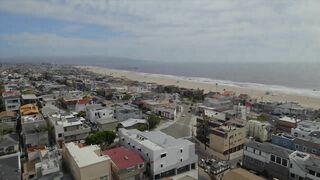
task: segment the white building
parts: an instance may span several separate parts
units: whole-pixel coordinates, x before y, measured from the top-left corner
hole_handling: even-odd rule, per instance
[[[23,140],[25,147],[30,147],[38,145],[48,145],[49,143],[48,131],[46,127],[47,127],[47,123],[46,122],[41,114],[34,114],[32,115],[22,116],[21,119],[21,125],[22,129],[21,133],[23,138]]]
[[[315,143],[320,144],[320,122],[310,121],[302,121],[298,123],[296,128],[292,129],[291,130],[291,135],[297,138],[301,139]]]
[[[316,180],[320,180],[320,158],[316,156],[310,155],[310,154],[297,151],[296,151],[289,155],[290,161],[290,177],[289,175],[290,180],[309,179]]]
[[[226,113],[224,112],[220,112],[213,109],[204,109],[204,115],[208,117],[216,119],[220,121],[226,121]]]
[[[103,106],[99,104],[92,104],[94,105],[90,105],[86,106],[86,118],[92,122],[96,122],[97,119],[109,119],[114,117],[114,110]]]
[[[154,112],[161,117],[172,120],[175,120],[177,116],[177,111],[176,107],[170,107],[162,106],[158,106],[154,108]]]
[[[127,130],[122,128],[119,131],[119,138],[120,144],[124,146],[135,150],[144,158],[147,163],[147,169],[150,168],[150,174],[153,179],[159,179],[165,177],[173,177],[182,176],[188,175],[196,179],[198,179],[197,167],[196,166],[198,157],[195,153],[195,144],[187,140],[183,139],[176,139],[163,133],[159,131],[146,132],[142,132],[135,129],[131,130]]]
[[[91,132],[91,128],[87,125],[82,122],[86,119],[81,117],[77,117],[71,114],[69,115],[54,114],[48,117],[50,122],[54,127],[54,133],[56,142],[64,142],[77,141],[85,139],[89,134]]]
[[[262,122],[255,120],[249,120],[246,126],[248,134],[248,136],[254,137],[254,138],[258,139],[258,140],[263,142],[271,139],[272,132],[271,130],[272,126],[267,122]]]
[[[5,107],[5,111],[17,111],[15,112],[19,111],[19,109],[21,105],[20,97],[20,93],[14,91],[11,91],[7,92],[3,92],[2,95],[2,100]]]

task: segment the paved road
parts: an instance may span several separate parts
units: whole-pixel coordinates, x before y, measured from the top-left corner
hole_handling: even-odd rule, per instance
[[[192,121],[194,117],[191,113],[188,112],[189,108],[189,106],[184,106],[183,108],[183,112],[182,112],[180,117],[176,120],[176,122],[169,126],[161,130],[163,132],[167,134],[176,138],[179,138],[191,136],[191,133]]]

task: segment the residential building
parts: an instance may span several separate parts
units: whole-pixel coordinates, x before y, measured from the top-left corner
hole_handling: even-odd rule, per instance
[[[21,104],[20,97],[20,93],[17,91],[6,91],[2,93],[2,100],[5,107],[5,111],[14,111],[18,112]]]
[[[309,154],[297,151],[295,151],[289,155],[290,163],[290,174],[289,179],[292,180],[299,180],[303,179],[308,180],[320,180],[320,158]]]
[[[121,105],[123,106],[116,107],[115,110],[115,118],[120,122],[131,118],[140,119],[142,118],[142,112],[137,107],[129,105]]]
[[[241,159],[243,152],[243,144],[245,143],[246,137],[246,131],[245,127],[237,127],[232,125],[228,125],[228,126],[223,125],[215,128],[212,128],[209,133],[209,146],[214,152],[213,156],[217,159],[222,160],[228,160]]]
[[[62,179],[63,175],[62,168],[62,157],[57,147],[53,146],[54,147],[40,147],[40,146],[36,148],[29,148],[28,151],[28,159],[23,165],[23,174],[22,179],[25,180],[29,179],[30,180],[37,179],[42,180],[53,179],[58,180]]]
[[[21,133],[23,140],[24,147],[30,147],[38,145],[47,145],[49,144],[48,133],[47,124],[42,115],[40,114],[35,114],[31,115],[23,116],[21,118]]]
[[[276,128],[279,130],[290,133],[292,128],[296,128],[297,124],[302,120],[295,118],[293,118],[285,116],[283,117],[282,117],[277,120],[276,121]]]
[[[100,118],[102,119],[97,119],[96,121],[96,125],[99,131],[116,131],[119,121],[117,119],[113,118]]]
[[[158,179],[166,177],[172,177],[184,175],[189,175],[194,178],[198,179],[197,166],[197,161],[198,157],[195,153],[195,144],[187,140],[183,139],[176,139],[163,133],[160,131],[142,132],[135,129],[129,130],[121,128],[119,131],[119,139],[121,145],[134,150],[137,152],[145,159],[147,166],[146,168],[150,171],[151,179]]]
[[[4,87],[4,91],[7,91],[5,92],[10,91],[17,91],[18,89],[18,85],[16,84],[5,84]]]
[[[16,112],[8,111],[2,111],[4,112],[0,112],[0,133],[4,133],[4,134],[17,131],[16,130],[16,128],[18,117]]]
[[[18,134],[12,133],[11,134],[1,135],[0,136],[0,156],[7,154],[11,154],[14,153],[19,152],[19,138]]]
[[[224,124],[218,121],[204,118],[197,118],[196,128],[197,126],[196,132],[196,136],[198,140],[205,144],[207,144],[209,143],[209,139],[210,129],[223,125]]]
[[[314,142],[315,143],[320,144],[320,122],[311,121],[305,120],[307,121],[302,121],[298,123],[296,128],[291,129],[291,135],[297,138],[302,139],[306,141]]]
[[[318,143],[316,143],[311,141],[298,138],[296,138],[293,140],[294,146],[294,150],[298,151],[305,152],[316,155],[320,156],[320,144]]]
[[[294,137],[293,137],[289,134],[280,133],[276,134],[273,134],[272,137],[272,144],[273,144],[289,149],[294,150],[295,148],[294,141]]]
[[[276,106],[272,113],[278,115],[283,115],[294,116],[298,116],[305,115],[307,111],[307,109],[306,109],[297,103],[293,102],[288,102],[286,103],[280,104]]]
[[[75,115],[69,114],[61,115],[63,114],[56,113],[48,117],[49,121],[52,126],[54,126],[54,135],[56,142],[58,142],[61,146],[61,142],[66,142],[77,141],[85,139],[89,134],[91,132],[91,128],[87,125],[84,123],[85,119],[81,117],[76,117]]]
[[[160,116],[161,117],[166,118],[164,119],[175,120],[177,117],[177,108],[173,106],[168,106],[160,105],[162,106],[158,106],[154,108],[153,112]]]
[[[248,136],[252,137],[262,142],[266,141],[271,140],[272,128],[271,124],[267,122],[262,122],[255,120],[249,120],[246,126],[248,134]]]
[[[17,153],[0,156],[0,175],[1,179],[10,180],[21,180],[21,167],[20,154],[18,151]]]
[[[226,109],[231,109],[233,108],[233,104],[230,98],[228,97],[223,96],[219,96],[219,97],[212,98],[210,97],[206,97],[204,100],[203,105],[209,107],[211,107],[217,109],[223,109],[228,110]]]
[[[143,179],[143,173],[146,171],[144,159],[140,156],[140,154],[135,151],[131,149],[126,148],[122,146],[121,147],[115,148],[102,152],[102,154],[106,155],[111,158],[112,164],[112,175],[113,179],[117,180],[128,179],[133,179],[138,180]]]
[[[102,105],[98,104],[94,104],[86,106],[86,119],[87,119],[91,122],[96,122],[97,119],[102,119],[113,118],[114,116],[114,110],[110,108],[104,107]]]
[[[208,117],[211,118],[215,119],[219,121],[225,122],[226,120],[226,114],[225,112],[221,112],[213,109],[204,109],[203,115]]]
[[[34,104],[38,102],[38,98],[34,95],[36,94],[22,94],[21,97],[21,103],[22,105],[29,104]]]
[[[39,111],[38,107],[34,104],[26,104],[20,107],[20,115],[23,116],[37,114],[39,113]]]
[[[131,119],[133,118],[126,120],[119,123],[118,128],[133,129],[140,129],[138,128],[142,126],[145,127],[145,129],[148,129],[148,124],[147,120],[143,119]]]
[[[249,141],[244,145],[243,158],[243,166],[248,169],[258,172],[265,176],[269,179],[275,178],[280,179],[289,179],[289,164],[290,166],[289,155],[294,151],[266,142],[262,143],[255,141]]]
[[[110,157],[102,155],[99,146],[95,145],[87,146],[83,147],[79,147],[79,145],[72,142],[70,143],[64,144],[63,149],[63,158],[67,168],[68,168],[72,175],[75,180],[101,179],[102,180],[112,180],[111,171],[111,161]]]

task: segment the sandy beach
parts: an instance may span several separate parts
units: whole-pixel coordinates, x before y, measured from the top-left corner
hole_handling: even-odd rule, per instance
[[[314,96],[306,95],[299,93],[279,91],[270,91],[268,90],[249,87],[244,87],[232,85],[220,84],[216,87],[215,83],[208,83],[201,81],[198,82],[194,80],[188,79],[178,79],[172,76],[167,76],[163,75],[140,73],[141,72],[125,71],[105,68],[101,67],[87,66],[76,66],[79,68],[83,69],[100,74],[105,75],[109,75],[115,77],[127,78],[127,79],[136,81],[157,83],[163,85],[175,85],[180,87],[196,89],[202,89],[206,92],[213,91],[223,91],[224,89],[229,91],[233,91],[239,94],[244,93],[248,94],[252,97],[256,98],[260,101],[266,101],[270,102],[275,101],[279,101],[286,102],[284,101],[293,102],[299,102],[302,106],[311,108],[320,109],[320,96]],[[266,91],[270,92],[270,94],[266,96]]]

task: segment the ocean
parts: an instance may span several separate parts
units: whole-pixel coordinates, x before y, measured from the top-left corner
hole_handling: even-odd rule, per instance
[[[288,91],[288,90],[301,91],[308,91],[308,93],[319,95],[320,93],[320,63],[305,63],[301,62],[297,63],[239,63],[189,62],[166,62],[144,61],[124,58],[102,57],[49,57],[47,58],[24,58],[23,62],[43,62],[72,64],[83,65],[89,65],[129,71],[134,71],[142,73],[147,73],[161,75],[168,75],[173,78],[182,79],[180,78],[196,81],[201,81],[209,83],[222,83],[230,85],[245,86],[250,86],[258,88],[266,88],[266,90],[276,90],[280,89]],[[10,62],[14,62],[12,58]],[[21,62],[21,60],[17,60],[17,62]]]

